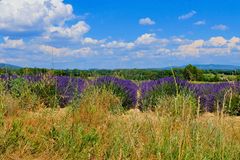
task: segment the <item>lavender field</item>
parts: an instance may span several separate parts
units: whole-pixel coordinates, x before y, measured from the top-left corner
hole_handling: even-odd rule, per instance
[[[0,0],[0,160],[240,160],[240,31],[240,0],[183,0],[82,0]]]
[[[126,109],[136,108],[142,111],[147,110],[151,110],[157,107],[158,99],[167,96],[176,96],[179,94],[184,94],[191,95],[196,102],[202,112],[219,112],[223,109],[230,114],[236,115],[240,115],[239,97],[240,93],[240,82],[236,81],[234,82],[202,83],[198,84],[189,82],[178,78],[170,77],[162,78],[157,80],[143,81],[136,83],[130,80],[127,80],[114,77],[100,77],[93,80],[85,80],[77,77],[61,76],[49,76],[45,75],[41,76],[24,76],[10,75],[2,74],[0,78],[6,89],[10,92],[21,92],[22,84],[27,83],[27,87],[33,92],[38,95],[41,95],[40,90],[44,89],[46,93],[49,92],[48,96],[55,96],[56,106],[49,106],[50,108],[55,107],[60,107],[62,108],[72,103],[76,99],[81,99],[81,95],[83,95],[85,91],[92,87],[99,88],[104,88],[113,92],[116,96],[121,98],[122,107]],[[38,90],[35,89],[40,86],[42,88]]]
[[[113,77],[101,77],[90,80],[66,76],[53,76],[49,74],[37,76],[22,76],[3,74],[0,77],[0,131],[0,159],[7,159],[96,159],[238,159],[240,155],[240,118],[240,82],[203,83],[199,84],[173,77],[169,77],[147,81],[134,81]]]

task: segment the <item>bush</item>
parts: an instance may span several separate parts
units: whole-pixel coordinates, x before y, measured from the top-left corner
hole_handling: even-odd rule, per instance
[[[141,109],[146,110],[148,108],[154,109],[157,106],[161,100],[168,96],[171,96],[169,95],[175,96],[177,92],[175,91],[177,90],[175,85],[173,84],[164,84],[157,87],[157,88],[149,92],[142,100],[141,105]]]
[[[131,82],[133,81],[120,79],[113,77],[100,77],[102,78],[98,78],[94,83],[95,87],[100,88],[100,89],[103,88],[104,90],[108,90],[118,97],[120,98],[122,105],[125,109],[127,109],[135,107],[137,103],[137,93],[138,87],[135,83]]]
[[[62,107],[64,107],[72,102],[74,98],[80,97],[80,96],[84,90],[86,86],[85,82],[83,79],[79,78],[75,78],[64,76],[57,76],[54,78],[56,81],[56,91],[60,99],[59,100],[59,105]]]
[[[148,108],[153,109],[158,105],[160,99],[164,99],[164,97],[169,96],[176,96],[179,92],[180,91],[184,91],[187,84],[187,82],[182,80],[171,78],[173,77],[166,77],[168,78],[163,78],[158,80],[152,81],[143,82],[140,87],[141,95],[139,102],[140,104],[140,109],[143,110],[147,110]]]

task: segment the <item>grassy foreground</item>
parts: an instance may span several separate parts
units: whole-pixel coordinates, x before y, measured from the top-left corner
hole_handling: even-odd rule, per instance
[[[34,102],[29,98],[28,105],[35,104],[34,110],[22,109],[19,105],[22,101],[15,98],[8,94],[2,94],[0,98],[0,159],[75,159],[174,159],[190,159],[194,160],[199,159],[230,159],[234,160],[240,157],[240,117],[229,117],[221,113],[209,114],[211,113],[198,113],[198,109],[197,104],[192,101],[191,97],[178,95],[177,97],[168,97],[162,98],[159,102],[159,107],[154,111],[139,112],[136,108],[126,112],[120,106],[120,99],[108,91],[94,89],[84,94],[81,100],[81,104],[77,101],[71,105],[63,109],[55,108],[56,109],[45,108],[43,104]]]

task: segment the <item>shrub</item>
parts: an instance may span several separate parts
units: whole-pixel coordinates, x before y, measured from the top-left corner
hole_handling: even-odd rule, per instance
[[[63,107],[70,103],[75,98],[79,98],[82,93],[84,90],[86,86],[86,85],[85,81],[79,78],[73,78],[65,76],[57,76],[55,77],[54,77],[56,81],[56,91],[59,97],[59,103],[61,107]]]
[[[164,98],[166,96],[176,96],[178,92],[179,91],[183,89],[187,84],[187,82],[182,80],[171,78],[173,77],[169,77],[165,78],[162,78],[162,79],[144,82],[141,84],[140,89],[141,94],[140,101],[140,108],[141,110],[145,110],[149,108],[152,109],[154,109],[157,105],[159,101],[160,98]]]
[[[107,90],[112,91],[113,94],[121,98],[122,106],[123,107],[126,109],[128,109],[136,106],[137,102],[137,92],[138,88],[136,84],[129,80],[117,79],[119,78],[111,77],[101,77],[94,81],[94,85],[97,87],[106,89]]]
[[[188,85],[188,89],[192,91],[197,99],[199,98],[200,100],[201,109],[205,111],[212,112],[217,110],[217,107],[220,111],[222,108],[225,100],[229,99],[230,98],[226,97],[225,96],[231,89],[234,94],[239,94],[240,88],[240,83],[234,82],[236,83],[230,83],[225,82],[221,83],[216,83],[206,84],[208,83],[202,84],[190,84]]]

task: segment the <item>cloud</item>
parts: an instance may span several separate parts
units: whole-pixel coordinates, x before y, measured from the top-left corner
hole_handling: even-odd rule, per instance
[[[142,35],[136,39],[135,43],[138,44],[145,44],[145,45],[153,43],[157,41],[156,35],[154,34],[153,34],[146,33]]]
[[[168,44],[169,40],[167,39],[160,39],[156,37],[156,34],[152,33],[147,33],[143,34],[136,39],[134,43],[135,43],[136,46],[144,46],[142,45],[148,46],[155,45],[164,46]]]
[[[114,63],[120,61],[138,60],[140,61],[147,57],[147,60],[161,57],[170,59],[172,58],[176,59],[181,57],[190,58],[202,57],[206,55],[211,56],[227,55],[240,54],[240,37],[234,37],[227,39],[221,36],[211,37],[205,40],[201,39],[193,40],[182,37],[160,38],[154,33],[145,33],[141,35],[134,40],[130,41],[104,39],[104,40],[83,36],[89,29],[78,31],[80,25],[77,24],[67,27],[62,26],[49,33],[50,38],[59,36],[60,37],[66,37],[62,39],[64,43],[58,43],[58,41],[53,41],[53,39],[43,41],[36,39],[31,39],[28,41],[21,39],[12,39],[6,36],[0,46],[1,55],[5,55],[4,59],[16,57],[17,58],[22,58],[20,63],[25,64],[26,62],[31,63],[35,60],[43,64],[47,64],[52,55],[54,56],[57,63],[70,63],[70,61],[75,61],[82,60],[79,58],[98,60],[113,60]],[[14,57],[11,51],[11,48],[17,48],[14,51]],[[74,38],[78,41],[74,41],[68,38]],[[4,53],[10,53],[9,55]],[[79,27],[72,27],[77,26]]]
[[[120,56],[119,58],[123,57],[122,54],[128,54],[124,59],[128,59],[130,57],[134,57],[138,58],[145,57],[146,55],[150,58],[156,56],[164,56],[187,57],[198,57],[204,55],[223,55],[230,54],[233,52],[240,52],[240,38],[236,37],[232,37],[231,39],[226,39],[220,36],[216,37],[212,37],[207,40],[200,39],[198,40],[193,40],[187,39],[180,37],[174,37],[167,39],[156,38],[156,34],[152,33],[146,33],[138,37],[137,37],[135,41],[110,41],[104,40],[104,41],[91,38],[90,37],[82,39],[82,44],[81,48],[77,49],[65,48],[57,48],[49,46],[43,46],[42,50],[50,54],[54,53],[55,56],[62,57],[76,57],[96,55],[107,56]],[[135,54],[131,56],[132,52]]]
[[[89,47],[82,47],[84,48],[77,49],[72,51],[72,55],[77,57],[88,56],[92,55],[93,54],[97,54],[97,52],[95,52]]]
[[[201,20],[196,22],[193,24],[198,26],[202,25],[205,25],[206,23],[206,21],[205,20]]]
[[[69,53],[68,54],[69,50],[68,48],[58,48],[48,45],[40,45],[39,47],[40,51],[44,52],[43,53],[55,56],[67,56]]]
[[[158,50],[157,48],[156,55],[167,55],[171,54],[171,50],[166,48],[159,48]]]
[[[229,41],[230,43],[235,44],[240,43],[240,38],[236,37],[232,37]]]
[[[188,56],[186,55],[194,56],[198,55],[200,53],[200,49],[204,44],[204,40],[196,40],[191,43],[192,44],[181,45],[177,48],[177,52],[174,54],[179,55]]]
[[[16,49],[23,49],[25,44],[24,43],[23,39],[19,39],[15,40],[11,39],[8,37],[3,37],[3,41],[5,42],[0,44],[0,48]]]
[[[207,44],[211,46],[218,47],[223,46],[227,44],[227,40],[223,37],[219,36],[220,37],[214,37],[210,38],[210,40],[206,43],[209,43]]]
[[[101,45],[102,47],[110,49],[112,48],[113,50],[113,48],[118,49],[122,48],[123,49],[131,49],[136,45],[132,42],[128,42],[118,41],[111,41],[113,42],[109,42],[105,44]]]
[[[52,55],[58,57],[75,57],[88,56],[94,53],[95,53],[97,52],[93,52],[91,48],[87,47],[85,47],[77,49],[63,48],[59,48],[48,45],[40,45],[39,47],[39,51],[49,55]]]
[[[75,39],[79,39],[81,37],[90,30],[90,26],[88,25],[83,21],[79,21],[79,22],[75,24],[70,27],[55,27],[53,26],[48,28],[48,34],[50,34],[50,36],[69,38]]]
[[[228,44],[227,44],[230,50],[235,49],[239,51],[240,51],[240,44],[239,46],[240,42],[240,38],[236,37],[232,37],[228,42]]]
[[[186,14],[182,15],[177,18],[180,20],[184,20],[189,19],[195,15],[196,13],[197,15],[197,12],[193,10],[192,11]]]
[[[190,42],[192,41],[183,37],[179,37],[173,36],[175,37],[171,37],[170,40],[172,44],[176,45],[183,44],[188,44],[186,43]]]
[[[228,26],[221,24],[217,25],[215,25],[211,27],[212,30],[216,30],[225,31],[228,29]]]
[[[88,45],[89,44],[94,45],[101,44],[105,42],[105,40],[99,40],[88,37],[87,37],[83,39],[82,42],[84,44]]]
[[[229,40],[228,40],[223,37],[219,36],[220,37],[212,37],[208,40],[197,40],[193,41],[189,44],[179,45],[176,50],[172,49],[172,54],[178,56],[191,56],[210,55],[223,55],[230,54],[234,52],[240,53],[240,47],[239,42],[240,44],[240,38],[236,37],[233,37]]]
[[[144,18],[142,18],[139,20],[139,24],[142,25],[154,25],[155,23],[156,22],[152,20],[148,17]]]
[[[1,12],[0,17],[0,30],[15,32],[37,31],[42,30],[50,26],[64,24],[65,21],[72,18],[74,15],[72,6],[63,2],[63,0],[31,0],[33,1],[25,0],[4,0],[0,1],[0,8]]]
[[[232,48],[237,47],[238,44],[240,44],[240,38],[238,37],[233,37],[228,41],[228,43],[229,41],[228,46]]]

